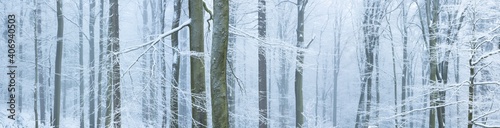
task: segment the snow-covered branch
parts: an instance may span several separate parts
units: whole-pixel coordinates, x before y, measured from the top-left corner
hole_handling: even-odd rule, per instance
[[[477,123],[473,121],[473,124],[484,128],[496,128],[500,127],[500,126],[495,126],[489,125],[478,123]]]
[[[479,116],[471,120],[473,121],[473,122],[487,116],[497,112],[500,111],[500,109],[495,109],[497,110],[491,111],[489,112]]]
[[[158,36],[157,38],[139,46],[135,46],[134,48],[129,48],[120,52],[114,54],[118,55],[130,52],[145,47],[149,45],[150,46],[146,51],[150,49],[151,47],[155,45],[164,38],[178,31],[187,26],[191,23],[191,19],[189,19],[186,21],[178,27],[175,28]],[[176,52],[178,52],[180,51],[176,48],[172,48],[174,47],[166,46],[168,47]]]
[[[132,67],[133,66],[137,63],[140,58],[150,49],[164,38],[178,31],[187,26],[191,23],[191,19],[188,19],[188,20],[178,27],[175,28],[167,32],[160,35],[156,38],[154,40],[150,41],[149,42],[133,48],[130,48],[121,52],[116,53],[114,53],[118,55],[129,52],[145,47],[149,45],[149,46],[146,50],[141,53],[139,57],[137,57],[135,61],[129,66],[125,72],[121,77],[124,77],[126,73],[128,73]],[[178,52],[180,51],[176,48],[169,46],[165,45],[165,47],[168,47],[172,49],[173,51]]]
[[[472,66],[475,66],[476,65],[483,60],[493,55],[500,53],[500,50],[495,50],[497,51],[493,51],[484,55],[483,55],[477,59],[477,60],[472,63]]]
[[[500,85],[500,81],[491,81],[489,82],[475,82],[474,85],[485,85],[489,84]]]

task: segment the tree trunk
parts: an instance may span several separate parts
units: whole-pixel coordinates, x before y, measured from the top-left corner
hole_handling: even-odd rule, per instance
[[[156,81],[157,77],[156,72],[154,72],[156,69],[156,63],[155,56],[156,54],[154,50],[150,50],[148,56],[147,54],[147,58],[149,62],[148,67],[149,65],[150,72],[148,72],[149,76],[148,84],[147,87],[149,88],[149,92],[148,105],[149,113],[147,113],[149,118],[149,122],[146,122],[152,127],[156,127],[157,117],[157,112],[158,106],[156,102],[157,100],[157,83]],[[156,0],[152,1],[149,1],[151,12],[151,27],[149,35],[158,35],[158,31],[157,31],[159,27],[158,22],[157,5],[158,5]],[[155,36],[150,36],[149,40],[153,40]],[[160,46],[156,46],[154,47],[158,47]]]
[[[110,72],[112,80],[108,82],[108,86],[112,85],[113,91],[113,111],[114,121],[113,123],[115,128],[120,128],[121,126],[121,103],[120,76],[120,65],[119,56],[113,53],[115,53],[119,52],[120,48],[119,41],[119,21],[118,0],[110,0],[110,16],[109,33],[108,52],[114,54],[110,54],[111,56],[112,68],[107,72]]]
[[[358,111],[356,119],[356,127],[368,127],[370,121],[371,101],[372,96],[371,91],[372,93],[373,78],[372,74],[373,74],[375,62],[375,49],[379,44],[379,30],[381,21],[383,14],[382,5],[382,1],[369,0],[365,0],[364,6],[365,10],[363,20],[363,28],[362,26],[364,36],[363,40],[364,46],[364,70],[362,75],[361,90],[361,94],[359,102],[359,106],[365,106],[365,111],[362,110],[363,107],[358,107]],[[365,92],[366,90],[366,101],[363,101]]]
[[[94,50],[94,35],[95,15],[94,11],[95,7],[95,0],[90,0],[89,15],[90,15],[89,24],[89,61],[89,67],[90,71],[89,80],[89,126],[90,128],[94,128],[95,126],[95,78],[95,69],[94,62],[95,64],[94,55],[95,51]]]
[[[203,4],[204,4],[202,0],[189,0],[189,15],[191,19],[190,30],[190,51],[196,53],[190,56],[191,66],[191,84],[192,116],[193,120],[192,127],[195,128],[202,128],[207,127],[207,112],[204,110],[206,106],[205,78],[204,57],[204,33]]]
[[[143,0],[142,7],[142,27],[143,31],[142,36],[143,36],[142,41],[145,42],[149,39],[148,36],[150,34],[149,29],[150,25],[149,27],[148,8],[148,0]],[[150,124],[149,118],[150,112],[148,98],[149,95],[142,95],[141,103],[143,104],[142,109],[142,122],[144,123],[144,127],[149,127],[149,122]],[[150,86],[147,78],[148,74],[148,72],[142,72],[141,81],[141,83],[145,84],[147,86],[143,86],[144,93],[150,92]],[[147,60],[149,57],[150,53],[144,55],[143,59],[141,61],[141,67],[143,70],[147,70]],[[144,48],[145,51],[148,48]]]
[[[297,51],[297,57],[295,76],[295,89],[296,111],[296,127],[301,128],[304,126],[303,104],[303,95],[302,91],[303,81],[303,69],[304,53],[303,49],[305,48],[303,42],[304,44],[304,17],[305,7],[308,1],[309,0],[297,0],[297,9],[298,13],[297,26],[297,42],[296,47],[298,48]]]
[[[80,31],[79,32],[79,45],[78,43],[79,49],[78,47],[79,55],[79,97],[80,104],[79,102],[80,108],[79,106],[80,118],[80,128],[85,128],[84,111],[84,73],[83,54],[83,4],[82,0],[79,0],[78,9],[78,25]],[[64,104],[63,107],[64,109]]]
[[[179,93],[178,95],[179,90],[179,86],[180,78],[179,80],[180,70],[180,54],[174,50],[173,51],[173,57],[172,68],[173,76],[171,81],[172,83],[170,100],[171,104],[171,122],[170,127],[173,128],[178,128],[179,126],[179,119],[178,121],[179,115],[179,103],[178,105],[179,97]],[[172,23],[172,29],[178,27],[179,25],[180,18],[182,6],[182,1],[180,0],[175,0],[174,3],[174,15]],[[179,39],[178,32],[174,32],[171,36],[171,44],[173,48],[175,48],[180,49],[179,44]]]
[[[118,0],[110,0],[109,3],[110,8],[109,11],[109,27],[108,34],[109,40],[108,38],[107,54],[110,55],[109,62],[110,68],[107,72],[108,76],[107,95],[107,105],[108,107],[106,113],[106,127],[111,127],[111,122],[115,128],[121,128],[121,114],[120,110],[121,104],[120,81],[120,71],[119,56],[113,53],[118,53],[120,48],[119,45],[119,21]],[[113,117],[113,121],[111,121],[111,117]]]
[[[284,48],[280,48],[280,54],[281,58],[279,59],[280,61],[280,72],[279,70],[280,75],[279,82],[277,82],[278,86],[279,96],[279,111],[280,115],[278,121],[279,119],[279,127],[288,127],[288,122],[289,106],[288,102],[289,80],[289,65],[287,59],[289,54],[286,54],[291,51]],[[286,31],[288,27],[284,22],[288,21],[289,17],[284,14],[287,14],[286,10],[288,10],[288,8],[286,8],[285,4],[279,4],[281,5],[277,5],[279,10],[280,17],[278,17],[282,20],[278,21],[278,39],[284,42],[287,38],[287,31]],[[283,43],[283,45],[286,45],[286,43]]]
[[[161,48],[160,58],[161,62],[160,67],[161,65],[161,84],[160,82],[161,89],[162,111],[161,126],[162,128],[166,128],[167,126],[168,111],[169,107],[167,104],[167,72],[166,49],[166,43],[162,41],[161,45],[160,43]],[[166,0],[161,0],[160,3],[160,19],[159,17],[161,27],[160,28],[160,34],[162,34],[164,33],[165,23],[165,18],[166,4]]]
[[[408,71],[408,66],[409,64],[407,47],[408,43],[407,26],[407,15],[408,13],[406,9],[406,5],[403,1],[402,9],[403,31],[402,36],[403,34],[403,66],[401,80],[401,91],[402,89],[401,96],[401,113],[404,113],[405,113],[406,109],[406,100],[405,102],[407,95],[407,84],[408,80],[407,78],[409,74]],[[401,118],[401,123],[402,123],[401,127],[406,127],[406,122],[405,115],[403,114]]]
[[[229,127],[234,128],[236,127],[236,116],[234,116],[236,113],[235,91],[236,87],[236,79],[234,76],[235,71],[234,73],[235,67],[234,68],[235,59],[235,55],[234,57],[235,51],[236,35],[232,33],[229,33],[228,47],[227,56],[227,63],[228,67],[226,67],[227,73],[226,75],[227,79],[227,83],[228,87],[227,90],[229,113]],[[236,14],[237,6],[233,4],[231,5],[230,3],[229,7],[229,25],[233,26],[234,28],[236,25]],[[233,0],[228,0],[230,1],[228,2],[233,3]]]
[[[439,0],[433,0],[432,5],[432,12],[428,12],[427,21],[428,19],[429,27],[429,44],[430,66],[430,81],[432,89],[431,88],[430,101],[430,107],[434,107],[438,105],[437,100],[438,96],[438,92],[436,90],[437,82],[437,64],[437,47],[438,49],[437,44],[438,39],[437,36],[438,31],[439,11]],[[429,116],[429,128],[435,128],[436,120],[436,108],[431,108]],[[430,2],[426,2],[426,6],[427,10],[430,10],[431,8]],[[430,22],[430,15],[432,15],[432,22]]]
[[[103,88],[102,84],[104,83],[102,82],[103,76],[103,64],[105,64],[105,62],[103,58],[105,53],[104,50],[104,13],[103,15],[104,7],[104,0],[100,0],[99,11],[99,55],[98,78],[97,82],[98,88],[97,103],[98,108],[97,117],[97,127],[100,128],[101,128],[102,124],[102,122],[101,118],[103,113],[103,109],[104,109],[102,104],[103,102],[102,100],[103,96],[102,98],[103,91],[102,93]]]
[[[212,115],[213,127],[220,128],[229,128],[229,117],[227,95],[226,70],[227,48],[228,44],[229,24],[229,0],[214,0],[213,3],[219,6],[214,6],[214,22],[212,39],[211,62],[211,76],[211,89],[212,111]]]
[[[341,32],[342,24],[342,14],[338,15],[336,15],[334,23],[335,28],[336,28],[334,32],[334,51],[333,49],[334,54],[333,63],[334,67],[333,76],[333,97],[332,95],[333,103],[333,108],[332,112],[333,116],[332,118],[333,122],[333,126],[336,127],[337,125],[337,106],[338,98],[337,100],[338,94],[338,82],[340,66],[340,45],[341,39],[340,39],[342,31]]]
[[[35,22],[36,21],[34,26],[34,44],[35,62],[35,75],[34,73],[35,78],[34,85],[35,83],[34,92],[34,107],[35,124],[35,128],[38,128],[39,126],[39,122],[41,122],[38,117],[39,117],[38,110],[38,94],[39,90],[38,88],[40,84],[39,81],[39,68],[38,64],[39,60],[39,52],[38,54],[39,48],[39,37],[41,33],[41,29],[40,24],[41,24],[40,20],[41,14],[39,3],[37,3],[37,4],[34,11]]]
[[[259,128],[267,128],[267,110],[267,74],[266,69],[267,71],[266,53],[265,48],[262,44],[266,39],[266,4],[265,0],[258,0],[258,32],[259,38],[261,41],[258,50],[258,84],[259,112]]]
[[[57,39],[55,67],[55,79],[54,83],[55,87],[54,102],[54,125],[52,125],[56,128],[59,128],[60,124],[60,115],[61,87],[61,74],[62,62],[63,42],[63,36],[64,24],[62,10],[62,0],[57,0],[56,9],[57,7],[57,21],[58,25],[57,34]]]
[[[473,111],[474,95],[474,83],[475,77],[474,79],[475,70],[474,65],[471,63],[473,62],[472,60],[474,57],[474,55],[472,55],[470,59],[469,60],[469,73],[470,77],[469,80],[468,95],[468,119],[467,117],[468,124],[467,122],[468,126],[466,127],[471,128],[473,128],[473,124],[472,119],[473,121],[473,117],[474,109]],[[475,53],[471,53],[473,54]]]
[[[40,111],[40,122],[42,125],[46,123],[46,97],[46,91],[45,93],[46,85],[44,79],[44,67],[40,66],[38,68],[38,74],[36,74],[38,78],[38,81],[39,89]],[[36,5],[35,14],[36,12],[35,18],[36,22],[35,23],[36,34],[38,38],[38,39],[35,40],[37,45],[37,51],[35,51],[38,55],[37,54],[37,59],[41,61],[43,57],[42,48],[41,43],[42,45],[42,40],[41,42],[40,37],[42,32],[42,28],[41,26],[42,22],[41,17],[42,17],[41,4],[43,4],[39,1],[37,1]],[[36,65],[43,65],[43,62],[40,62]]]

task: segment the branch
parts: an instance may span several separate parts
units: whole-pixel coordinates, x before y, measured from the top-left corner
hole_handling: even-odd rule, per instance
[[[236,76],[234,72],[233,67],[232,65],[228,64],[229,68],[231,71],[231,76],[233,76],[236,80],[238,84],[238,85],[240,88],[240,92],[245,93],[246,93],[246,91],[244,87],[241,83],[242,83],[241,79],[240,79]],[[226,62],[229,63],[229,62],[226,58]]]
[[[289,48],[294,50],[299,48],[294,45],[284,45],[284,43],[277,44],[275,43],[269,43],[264,40],[263,40],[258,37],[248,33],[243,30],[241,30],[231,25],[229,25],[230,31],[230,33],[232,33],[236,35],[237,36],[248,37],[253,39],[259,42],[259,45],[265,44],[264,45],[279,47],[282,48]],[[237,32],[239,33],[236,33]]]
[[[493,55],[500,53],[500,50],[497,50],[492,52],[485,54],[487,55],[483,55],[477,60],[472,63],[472,66],[474,66],[480,62],[481,61]]]
[[[480,126],[484,128],[496,128],[500,127],[500,126],[492,126],[484,124],[478,123],[475,122],[475,121],[471,122],[475,125]]]
[[[208,23],[208,29],[210,32],[210,22],[209,21],[213,19],[213,15],[212,11],[208,8],[205,1],[203,0],[202,0],[203,2],[203,7],[206,12],[207,10],[207,14],[208,12],[210,17],[209,16],[209,20],[208,18],[206,22]]]
[[[308,49],[312,42],[314,41],[315,37],[314,35],[313,37],[310,41],[305,48],[306,49]]]
[[[169,35],[180,30],[186,26],[187,26],[191,23],[191,19],[186,20],[183,24],[178,27],[171,30],[165,33],[160,35],[155,39],[147,43],[134,48],[131,48],[122,52],[114,53],[114,54],[118,55],[136,50],[148,46],[146,45],[150,45],[146,50],[142,52],[139,57],[137,57],[135,61],[130,65],[120,78],[124,77],[126,73],[128,73],[132,67],[133,66],[138,62],[140,58],[156,44],[164,38]],[[164,45],[169,48],[176,52],[179,52],[179,50],[170,46]]]
[[[492,84],[499,85],[500,87],[500,81],[491,81],[489,82],[478,82],[473,84],[476,85],[483,85]]]
[[[485,117],[492,114],[497,112],[500,111],[500,109],[495,109],[497,110],[491,111],[489,112],[479,116],[473,119],[472,118],[472,122],[473,122],[480,119],[481,118]]]
[[[289,0],[284,0],[286,1],[282,1],[278,3],[277,2],[277,6],[281,4],[282,3],[288,2],[289,3],[293,4],[297,6],[298,4]]]
[[[82,32],[82,34],[86,39],[87,41],[91,40],[89,38],[85,33],[86,32],[83,32],[82,27],[83,26],[78,25],[78,24],[67,17],[65,16],[67,15],[62,14],[63,18],[64,18],[68,21],[74,25],[78,27],[79,31]],[[47,6],[48,7],[54,12],[57,12],[57,10],[50,6],[49,7],[49,3],[45,2],[45,3]]]
[[[156,38],[155,39],[148,42],[139,46],[135,46],[137,47],[127,49],[121,52],[115,53],[114,54],[118,55],[130,52],[145,47],[149,45],[150,47],[146,50],[148,50],[153,46],[159,42],[159,41],[168,36],[178,31],[187,26],[191,23],[191,19],[189,19],[186,21],[181,25],[167,32],[160,35]],[[168,46],[170,48],[176,52],[178,52],[180,51],[176,48],[175,48]]]

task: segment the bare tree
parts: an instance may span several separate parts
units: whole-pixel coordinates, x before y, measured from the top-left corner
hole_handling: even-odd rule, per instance
[[[171,82],[172,83],[170,100],[171,104],[171,120],[170,127],[175,128],[179,127],[179,105],[178,103],[179,99],[178,94],[179,90],[179,86],[180,64],[180,56],[178,52],[174,50],[173,51],[173,56],[172,69],[173,75]],[[174,13],[172,23],[172,29],[177,27],[179,26],[180,16],[181,16],[182,0],[174,0]],[[172,33],[171,38],[171,47],[179,49],[179,38],[177,30],[176,32]]]
[[[204,33],[203,10],[203,4],[204,4],[202,0],[189,0],[189,15],[191,19],[190,29],[189,33],[190,37],[190,51],[195,54],[190,56],[191,66],[191,86],[192,116],[193,120],[192,127],[195,128],[203,127],[207,127],[207,113],[205,109],[206,103],[205,81],[204,54],[203,55],[204,49]]]
[[[267,71],[266,53],[265,48],[263,45],[259,45],[258,52],[258,84],[259,114],[259,128],[267,128],[267,110],[267,74],[266,69]],[[258,33],[260,40],[265,40],[266,36],[266,4],[265,0],[258,0]],[[260,42],[261,44],[265,42]]]
[[[229,27],[229,0],[214,0],[214,5],[219,5],[214,7],[214,29],[212,37],[211,64],[210,76],[211,88],[212,113],[212,117],[213,127],[222,128],[229,128],[229,120],[228,101],[227,92],[226,71],[227,65],[226,67],[228,41]]]
[[[79,102],[80,108],[79,106],[80,118],[80,128],[84,128],[85,127],[85,123],[84,116],[85,116],[84,109],[84,73],[83,54],[83,29],[82,31],[83,25],[83,4],[82,0],[79,0],[78,9],[78,26],[79,30],[80,30],[78,35],[79,39],[78,47],[79,55],[79,70]],[[64,106],[64,102],[63,104],[63,108],[65,108]]]
[[[304,18],[305,8],[308,2],[308,0],[297,0],[297,11],[298,15],[297,24],[297,33],[296,38],[297,36],[297,42],[296,47],[298,48],[297,53],[296,61],[295,82],[295,89],[296,111],[296,127],[301,128],[302,128],[304,124],[303,105],[303,95],[302,91],[303,83],[303,66],[302,68],[304,61],[304,53],[303,49],[307,47],[308,46],[304,46]]]
[[[120,109],[121,105],[120,80],[120,63],[118,54],[114,54],[119,52],[120,47],[119,46],[119,21],[118,0],[110,0],[109,3],[110,8],[109,9],[109,21],[108,40],[107,53],[109,56],[108,60],[110,65],[108,72],[107,70],[108,77],[106,105],[108,107],[106,113],[106,127],[111,127],[112,124],[115,127],[121,127],[121,113]],[[110,120],[113,116],[113,121]]]
[[[60,119],[61,93],[61,72],[62,64],[63,36],[64,24],[62,8],[62,0],[57,0],[57,5],[56,3],[57,11],[57,21],[58,25],[57,34],[57,46],[56,50],[55,71],[55,77],[54,82],[55,88],[54,93],[55,91],[54,98],[54,122],[53,126],[56,128],[60,127]]]
[[[34,73],[35,78],[34,99],[34,105],[35,123],[35,127],[37,128],[39,127],[39,123],[42,122],[43,124],[43,121],[38,119],[39,116],[38,111],[38,97],[39,88],[38,88],[41,83],[39,81],[39,76],[40,78],[39,72],[41,72],[39,69],[39,57],[39,47],[40,41],[39,37],[41,33],[41,16],[40,3],[38,2],[37,1],[34,12],[35,21],[36,21],[34,26],[34,43],[35,63],[35,75]],[[40,103],[40,107],[42,106],[42,103]],[[40,108],[42,114],[43,113],[44,113]],[[44,119],[43,116],[40,116],[40,117]]]
[[[381,20],[383,16],[383,10],[382,6],[383,2],[379,0],[364,0],[364,9],[363,24],[362,28],[363,32],[364,57],[362,77],[361,86],[361,91],[360,98],[358,104],[358,110],[356,118],[356,128],[363,127],[368,127],[370,120],[370,114],[372,103],[372,87],[374,79],[373,76],[376,59],[376,50],[375,48],[379,45],[380,37],[379,31]]]
[[[89,66],[89,71],[90,69],[89,76],[89,126],[90,128],[94,128],[95,126],[95,99],[95,61],[94,56],[95,58],[94,52],[95,54],[94,46],[95,48],[94,41],[94,37],[95,13],[95,0],[90,0],[89,7],[89,17],[90,15],[89,24]]]
[[[103,88],[102,83],[103,85],[103,64],[105,63],[104,58],[104,53],[105,55],[104,48],[104,13],[104,0],[100,0],[99,11],[99,59],[98,69],[97,89],[98,87],[97,104],[98,108],[97,115],[97,124],[96,126],[100,128],[102,126],[102,122],[101,118],[103,113],[103,103],[102,98],[103,91],[102,93]]]

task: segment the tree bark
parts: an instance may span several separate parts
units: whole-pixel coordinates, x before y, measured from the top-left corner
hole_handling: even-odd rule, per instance
[[[220,128],[229,128],[229,117],[228,104],[227,93],[226,72],[227,50],[228,43],[229,25],[229,0],[213,0],[214,5],[214,22],[212,39],[211,62],[211,76],[211,91],[212,113],[212,121],[213,127]]]
[[[56,58],[55,63],[55,79],[54,83],[55,87],[54,102],[54,125],[52,125],[56,128],[60,127],[60,105],[61,97],[61,74],[63,45],[63,35],[64,25],[62,9],[62,0],[57,0],[56,9],[57,7],[57,21],[58,25],[57,34]]]
[[[308,0],[297,0],[297,7],[298,15],[297,24],[297,28],[296,33],[297,31],[297,42],[296,47],[298,48],[297,51],[297,57],[295,76],[295,89],[296,111],[296,127],[301,128],[304,126],[303,104],[303,95],[302,91],[303,81],[303,69],[304,53],[303,49],[305,48],[304,45],[304,17],[305,7],[307,4]]]
[[[267,128],[267,110],[267,74],[266,69],[267,71],[266,53],[265,48],[262,44],[266,39],[266,4],[265,0],[258,0],[258,34],[259,38],[261,41],[258,50],[258,84],[259,112],[259,128]]]
[[[192,127],[195,128],[202,128],[207,127],[207,112],[204,110],[206,106],[205,78],[204,57],[204,33],[203,8],[203,4],[204,4],[202,0],[189,0],[189,15],[192,21],[190,25],[190,51],[196,53],[190,56],[191,66],[191,84],[192,116],[193,120]]]
[[[173,128],[178,128],[179,126],[179,119],[178,121],[179,115],[179,106],[178,102],[179,100],[179,93],[178,95],[179,90],[179,86],[180,78],[179,80],[180,70],[180,54],[174,50],[173,51],[173,57],[172,68],[173,76],[171,81],[172,83],[170,100],[171,104],[171,122],[170,127]],[[182,6],[182,1],[180,0],[175,0],[174,3],[174,15],[172,23],[172,29],[178,27],[179,25],[180,18]],[[171,36],[171,44],[173,48],[175,48],[179,49],[179,39],[178,32],[174,32]]]
[[[98,90],[97,101],[98,106],[97,109],[98,109],[97,114],[97,127],[101,128],[102,124],[102,120],[101,119],[103,112],[103,107],[102,103],[103,103],[102,99],[103,81],[102,83],[103,75],[103,66],[105,63],[104,58],[103,60],[104,54],[107,52],[104,52],[104,16],[103,12],[104,10],[104,0],[100,0],[99,11],[99,55],[98,76],[97,85]]]
[[[82,0],[79,0],[78,9],[78,24],[79,30],[80,30],[78,35],[79,39],[79,45],[78,43],[79,49],[78,47],[79,55],[79,102],[80,108],[79,106],[80,118],[80,128],[85,128],[85,122],[84,115],[85,117],[84,106],[84,73],[83,54],[83,4]],[[64,104],[63,107],[64,109]]]
[[[38,110],[38,97],[39,88],[38,88],[40,84],[39,81],[39,63],[39,52],[38,54],[39,48],[39,40],[41,32],[41,28],[40,25],[41,23],[40,16],[41,18],[40,13],[41,13],[39,3],[37,3],[37,4],[34,11],[35,22],[36,20],[34,27],[34,44],[35,62],[35,72],[34,77],[35,75],[34,88],[34,105],[35,123],[35,128],[37,128],[39,127],[39,123],[41,122],[38,117],[39,117]]]
[[[39,62],[35,64],[38,66],[38,71],[37,75],[38,79],[39,90],[40,110],[40,122],[42,125],[46,123],[46,106],[47,108],[46,101],[46,94],[45,90],[46,88],[44,74],[44,68],[37,65],[43,65],[43,62]],[[35,26],[36,32],[35,32],[38,38],[39,39],[35,39],[35,43],[37,44],[35,53],[38,54],[36,58],[41,61],[43,54],[42,45],[41,47],[42,42],[40,38],[42,32],[42,28],[41,26],[42,22],[41,17],[42,13],[41,6],[42,3],[39,1],[36,2],[35,17]]]
[[[107,105],[108,107],[106,113],[106,127],[111,127],[111,122],[114,127],[119,128],[121,127],[121,114],[120,110],[121,106],[120,80],[120,65],[119,56],[113,53],[118,53],[120,48],[119,43],[119,17],[118,4],[118,0],[110,0],[109,3],[110,8],[109,11],[109,27],[108,34],[109,40],[108,38],[107,54],[110,55],[109,62],[110,68],[107,72],[108,76],[107,95]],[[113,121],[111,121],[111,117],[113,117]]]
[[[95,10],[95,0],[90,0],[89,9],[89,13],[90,17],[89,22],[89,60],[89,67],[90,71],[89,80],[89,126],[90,128],[94,128],[95,126],[95,77],[95,67],[94,52],[95,54],[94,45],[94,37],[95,13],[94,8]]]
[[[430,101],[430,107],[434,107],[438,105],[437,100],[438,96],[438,92],[436,90],[438,73],[437,68],[437,48],[438,50],[437,43],[438,40],[437,35],[438,31],[439,11],[439,0],[433,0],[432,3],[432,10],[431,7],[431,2],[426,2],[426,6],[427,10],[431,10],[432,11],[428,12],[427,18],[429,25],[429,44],[430,66],[430,81],[432,89],[431,88]],[[436,120],[436,108],[432,108],[430,109],[429,120],[429,128],[435,128]],[[432,16],[432,22],[430,21],[431,14]]]

